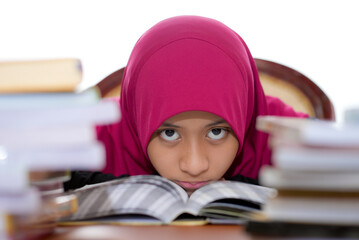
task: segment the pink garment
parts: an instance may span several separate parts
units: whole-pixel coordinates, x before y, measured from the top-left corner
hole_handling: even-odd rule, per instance
[[[271,113],[275,115],[296,116],[295,112],[278,99],[270,98],[270,109],[268,109],[267,101],[262,89],[254,61],[244,41],[232,30],[223,24],[215,20],[196,16],[179,16],[162,21],[150,29],[139,39],[134,48],[124,73],[121,96],[119,101],[123,117],[119,123],[106,126],[98,127],[98,138],[105,143],[107,154],[107,165],[103,172],[118,175],[125,174],[134,175],[155,173],[147,154],[147,146],[153,132],[168,118],[182,112],[189,111],[205,111],[218,115],[229,123],[237,137],[240,145],[237,155],[231,167],[226,174],[227,177],[239,174],[248,177],[257,178],[260,167],[270,163],[270,151],[267,144],[267,135],[255,130],[255,120],[257,116]]]

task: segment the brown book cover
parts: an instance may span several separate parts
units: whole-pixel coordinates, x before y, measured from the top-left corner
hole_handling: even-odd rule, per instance
[[[80,60],[71,58],[66,59],[33,60],[25,61],[5,61],[0,62],[0,93],[7,93],[52,92],[73,92],[82,80],[82,66]]]

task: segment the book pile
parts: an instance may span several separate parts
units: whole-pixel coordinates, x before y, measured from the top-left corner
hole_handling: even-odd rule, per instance
[[[64,193],[62,184],[70,178],[69,170],[101,170],[105,162],[105,150],[101,143],[97,141],[95,126],[118,121],[120,116],[119,108],[113,101],[101,102],[98,92],[95,88],[78,93],[76,89],[82,79],[81,61],[75,59],[56,59],[52,60],[0,62],[0,209],[0,239],[33,239],[53,231],[57,220],[76,211],[77,205],[76,195]]]
[[[273,166],[265,166],[260,173],[259,180],[262,185],[275,188],[279,191],[276,197],[268,201],[264,208],[265,221],[251,222],[246,230],[253,233],[282,236],[296,236],[325,237],[329,236],[340,237],[359,237],[359,125],[340,124],[322,120],[285,118],[281,117],[266,116],[257,118],[257,129],[269,133],[269,142],[272,149],[272,160]]]

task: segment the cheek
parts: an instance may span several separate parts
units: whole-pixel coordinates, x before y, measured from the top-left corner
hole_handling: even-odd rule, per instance
[[[179,160],[180,156],[179,155],[180,151],[175,147],[166,147],[161,144],[160,140],[156,139],[153,139],[148,145],[147,152],[151,163],[156,170],[161,176],[166,177],[173,175],[177,168],[178,164],[177,164]]]
[[[224,143],[217,146],[213,146],[208,149],[210,161],[213,169],[217,169],[218,173],[223,175],[229,168],[233,162],[236,156],[238,150],[239,144],[237,140],[234,136],[230,136],[230,138]]]

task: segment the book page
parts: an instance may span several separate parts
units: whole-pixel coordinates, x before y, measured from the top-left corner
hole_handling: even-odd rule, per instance
[[[63,220],[80,220],[104,216],[120,214],[139,214],[152,216],[166,223],[171,222],[176,215],[182,210],[185,202],[188,197],[184,190],[177,185],[159,176],[149,175],[135,176],[124,179],[112,181],[98,186],[91,186],[84,189],[75,191],[78,198],[79,208],[77,212],[69,218]]]
[[[196,215],[200,212],[200,210],[208,204],[217,200],[224,199],[240,199],[259,204],[265,203],[268,199],[276,194],[276,191],[273,189],[256,185],[232,181],[221,181],[209,184],[208,184],[194,192],[191,196],[188,202],[186,210],[189,213]]]

